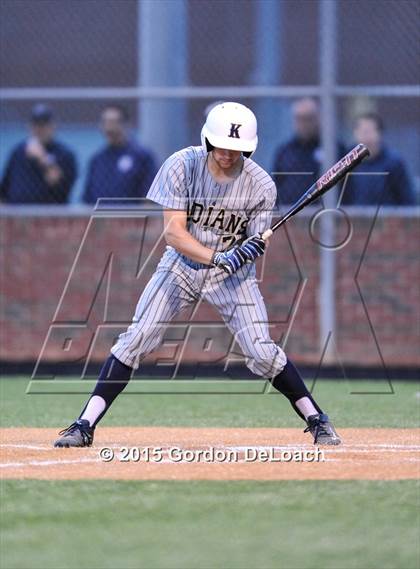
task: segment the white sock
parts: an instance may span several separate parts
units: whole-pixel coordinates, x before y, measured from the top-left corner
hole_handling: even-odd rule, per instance
[[[296,407],[299,409],[304,416],[306,420],[309,416],[313,415],[317,415],[318,413],[317,409],[314,406],[312,402],[309,398],[305,396],[295,402]]]
[[[90,425],[93,425],[99,416],[106,408],[106,403],[104,399],[100,396],[95,395],[91,397],[80,419],[88,420]]]

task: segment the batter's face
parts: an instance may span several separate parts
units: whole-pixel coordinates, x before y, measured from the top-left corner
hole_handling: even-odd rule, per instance
[[[214,148],[212,152],[212,156],[217,165],[220,169],[225,171],[229,171],[236,166],[239,162],[241,158],[242,153],[239,151],[230,150],[226,149]]]

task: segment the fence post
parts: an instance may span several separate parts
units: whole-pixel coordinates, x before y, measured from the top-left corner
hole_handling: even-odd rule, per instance
[[[172,87],[188,85],[188,8],[186,0],[138,0],[137,16],[138,20],[137,32],[138,40],[138,87]],[[138,98],[138,127],[142,141],[157,152],[159,160],[164,159],[170,154],[186,145],[186,131],[188,126],[187,103],[185,99],[146,99]]]
[[[336,80],[336,51],[337,47],[336,36],[336,18],[337,4],[335,0],[321,0],[320,7],[320,27],[319,31],[320,43],[320,76],[321,98],[321,138],[323,151],[322,156],[322,171],[326,170],[336,162],[337,155],[336,101],[334,92]],[[326,342],[329,341],[324,356],[324,363],[332,363],[334,359],[333,343],[329,339],[334,339],[336,330],[335,283],[336,264],[335,251],[321,246],[320,251],[319,312],[319,324],[320,354],[325,347]],[[335,226],[334,215],[328,213],[320,217],[320,241],[325,244],[334,243]],[[335,209],[337,202],[337,190],[333,189],[324,196],[324,204],[327,209]]]

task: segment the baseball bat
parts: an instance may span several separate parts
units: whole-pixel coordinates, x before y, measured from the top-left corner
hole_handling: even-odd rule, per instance
[[[363,144],[358,144],[347,154],[336,163],[313,184],[290,209],[285,215],[262,234],[264,240],[268,238],[291,217],[325,193],[341,180],[349,172],[353,169],[366,157],[370,154],[368,148]]]

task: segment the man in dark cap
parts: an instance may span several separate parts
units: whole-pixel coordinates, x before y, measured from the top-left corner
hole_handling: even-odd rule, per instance
[[[54,138],[55,130],[55,123],[51,108],[44,104],[36,104],[32,109],[30,120],[30,136],[14,148],[8,160],[0,186],[0,199],[8,203],[21,204],[26,203],[48,204],[64,203],[68,201],[68,196],[77,175],[76,161],[73,153],[63,144]]]

